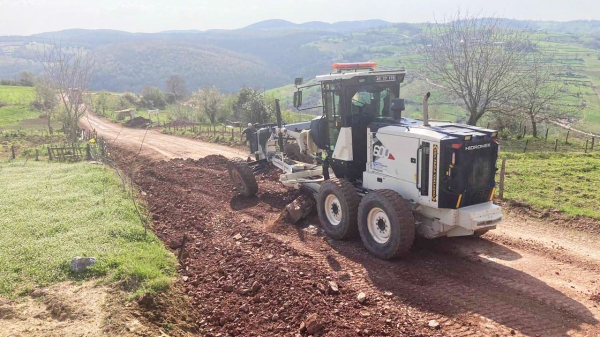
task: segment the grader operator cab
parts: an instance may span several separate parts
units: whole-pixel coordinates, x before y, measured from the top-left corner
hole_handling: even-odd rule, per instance
[[[375,62],[334,64],[334,73],[315,77],[321,90],[323,115],[308,122],[282,125],[279,101],[276,102],[277,124],[266,125],[257,132],[258,146],[254,161],[232,160],[228,168],[233,182],[240,193],[247,196],[255,195],[258,189],[254,174],[271,165],[281,169],[280,181],[286,186],[308,190],[314,195],[320,221],[326,234],[335,239],[348,239],[359,234],[366,248],[377,257],[388,259],[402,255],[411,248],[416,234],[430,238],[474,235],[478,236],[496,227],[502,218],[501,208],[492,202],[495,190],[495,173],[499,148],[496,131],[462,124],[442,122],[428,122],[428,92],[423,99],[423,121],[402,117],[405,105],[400,96],[400,86],[406,74],[405,70],[375,71]],[[283,152],[284,146],[294,143],[302,155],[314,158],[312,163],[298,162]],[[302,80],[296,79],[298,90],[294,96],[294,105],[301,110],[302,103]]]

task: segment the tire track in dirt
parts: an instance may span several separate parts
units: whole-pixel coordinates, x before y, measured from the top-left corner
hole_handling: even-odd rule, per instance
[[[335,264],[341,278],[352,278],[351,284],[358,289],[369,289],[375,292],[390,291],[409,304],[431,313],[429,318],[444,322],[445,332],[454,335],[473,335],[506,334],[552,336],[579,335],[581,330],[596,330],[600,313],[591,300],[571,292],[557,284],[553,284],[559,291],[530,275],[528,271],[542,265],[546,274],[559,270],[568,275],[577,275],[580,279],[584,272],[588,281],[596,276],[597,264],[572,265],[555,261],[558,255],[566,261],[573,261],[568,252],[556,253],[550,258],[535,255],[525,251],[517,251],[487,239],[461,238],[446,239],[430,242],[422,241],[417,244],[412,255],[400,261],[383,261],[372,258],[362,247],[361,242],[338,242],[327,240],[329,245],[337,253],[335,258],[322,252],[324,248],[318,236],[303,234],[295,228],[287,229],[279,227],[275,235],[280,240],[290,240],[295,248],[313,256],[314,260],[324,266]],[[515,269],[502,264],[503,260],[510,261],[527,261]],[[474,324],[478,329],[465,328],[465,324]],[[306,222],[314,226],[318,223],[314,218]],[[539,253],[539,248],[529,250]],[[259,223],[256,228],[261,229],[263,225]],[[441,318],[439,314],[452,318]]]

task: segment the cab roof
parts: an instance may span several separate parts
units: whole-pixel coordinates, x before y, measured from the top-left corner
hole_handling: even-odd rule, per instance
[[[378,71],[369,70],[365,71],[361,70],[340,72],[323,75],[316,76],[316,80],[320,82],[326,81],[339,80],[351,79],[355,77],[362,77],[391,76],[393,75],[400,76],[400,82],[402,82],[405,75],[406,75],[406,71],[402,69],[398,70],[394,70]]]

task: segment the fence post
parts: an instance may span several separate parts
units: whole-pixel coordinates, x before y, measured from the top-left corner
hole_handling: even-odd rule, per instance
[[[91,147],[89,143],[86,146],[86,160],[91,161]]]
[[[234,133],[234,129],[232,127],[231,131],[231,135],[232,141],[235,141]]]
[[[594,149],[595,137],[592,137],[591,148],[592,151]]]
[[[587,153],[588,149],[588,141],[590,141],[586,139],[585,148],[585,153]]]
[[[527,139],[525,145],[523,153],[524,152],[525,153],[527,149],[528,145],[529,139]]]
[[[527,128],[526,124],[523,128],[523,132],[522,137],[524,138],[526,134]]]
[[[35,156],[35,161],[39,161],[39,151],[40,150],[36,149]]]
[[[504,188],[505,176],[505,172],[506,158],[503,158],[502,161],[500,175],[500,176],[499,196],[502,201],[504,198],[503,193],[504,195]]]
[[[548,136],[549,128],[547,128],[545,136],[545,140],[547,141]]]
[[[14,145],[11,145],[11,149],[12,157],[13,160],[17,158],[16,157]]]
[[[565,144],[568,144],[568,140],[570,131],[569,129],[567,132]]]
[[[49,162],[50,161],[52,161],[53,160],[52,155],[51,147],[48,147]]]
[[[556,152],[557,151],[558,143],[558,138],[555,139],[554,151]]]

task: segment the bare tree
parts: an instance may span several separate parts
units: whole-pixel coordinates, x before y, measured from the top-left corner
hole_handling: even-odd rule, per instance
[[[468,124],[475,125],[480,118],[489,112],[501,112],[510,107],[507,104],[523,76],[521,69],[524,53],[530,45],[528,31],[510,28],[501,18],[483,18],[476,15],[462,14],[459,10],[456,15],[447,19],[443,22],[438,22],[426,28],[424,35],[426,45],[422,67],[428,81],[434,83],[459,99],[469,115]]]
[[[166,80],[165,85],[166,92],[172,97],[173,102],[177,101],[185,96],[187,92],[186,83],[184,79],[177,75],[171,75],[170,78]]]
[[[55,43],[49,47],[44,49],[38,54],[38,58],[42,65],[46,74],[57,90],[59,100],[62,104],[65,114],[65,125],[69,129],[65,130],[71,140],[75,141],[77,137],[78,124],[79,120],[86,112],[86,106],[83,100],[88,89],[88,85],[94,70],[94,57],[82,48],[71,48],[63,47],[61,43]]]
[[[581,106],[565,104],[563,103],[568,95],[568,90],[559,76],[560,69],[553,64],[553,56],[540,52],[529,54],[524,67],[526,75],[522,80],[518,87],[518,92],[515,96],[514,104],[516,108],[516,112],[520,113],[530,120],[532,128],[532,136],[538,137],[538,130],[537,126],[538,122],[572,117]]]
[[[53,131],[51,125],[51,121],[55,114],[56,108],[58,104],[58,100],[56,88],[52,82],[48,77],[49,76],[44,75],[39,77],[35,83],[35,87],[36,101],[44,114],[47,116],[48,122],[48,130],[52,135]]]

